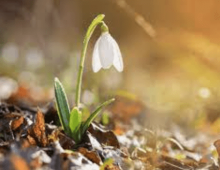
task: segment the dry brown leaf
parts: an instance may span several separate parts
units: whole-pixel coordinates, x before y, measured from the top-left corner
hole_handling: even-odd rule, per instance
[[[13,164],[15,170],[29,170],[30,169],[27,162],[21,157],[17,155],[13,154],[14,155],[11,155],[10,159],[12,164]]]
[[[118,148],[120,148],[119,142],[118,142],[117,138],[113,132],[109,130],[106,130],[100,127],[94,123],[92,123],[89,128],[88,130],[99,142],[100,143],[104,145],[112,146]]]
[[[90,151],[85,148],[81,147],[78,149],[79,152],[93,162],[99,165],[100,165],[101,161],[102,163],[101,159],[98,154],[94,151]]]
[[[106,165],[105,170],[119,170],[121,169],[117,166],[112,164],[113,165]]]
[[[28,134],[27,139],[30,144],[35,146],[36,144],[37,146],[37,143],[34,138],[29,135]]]
[[[35,120],[34,125],[29,129],[28,130],[28,134],[36,140],[41,146],[45,147],[48,143],[47,137],[45,131],[45,122],[43,113],[39,110],[38,110]]]
[[[58,136],[60,145],[61,145],[63,149],[69,149],[70,150],[74,148],[75,143],[73,139],[62,133],[59,133]]]
[[[12,121],[11,125],[11,129],[14,130],[18,129],[24,122],[24,117],[22,116],[20,117],[19,118]]]
[[[220,157],[220,139],[214,142],[214,146],[215,146],[219,157]]]
[[[22,149],[30,147],[30,143],[31,144],[28,139],[21,139],[21,145]],[[36,141],[35,144],[36,146]],[[28,137],[27,136],[27,138],[28,138]]]

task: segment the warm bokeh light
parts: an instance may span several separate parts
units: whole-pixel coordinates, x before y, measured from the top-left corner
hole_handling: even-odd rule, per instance
[[[187,117],[191,120],[213,107],[213,103],[220,105],[220,81],[219,77],[220,53],[220,13],[219,9],[220,1],[216,0],[209,1],[205,0],[198,1],[194,0],[182,1],[171,0],[164,2],[157,0],[152,1],[148,0],[133,1],[129,0],[109,0],[105,1],[97,0],[90,1],[70,0],[62,2],[37,0],[33,2],[21,1],[15,1],[11,0],[9,5],[5,0],[1,2],[0,23],[1,30],[0,37],[1,45],[0,64],[0,75],[10,77],[22,84],[31,84],[27,87],[37,86],[32,96],[41,99],[42,87],[50,91],[52,87],[53,77],[58,76],[63,82],[69,94],[73,96],[75,89],[77,65],[84,35],[89,22],[99,13],[104,13],[111,33],[117,41],[122,52],[125,66],[123,73],[117,74],[113,67],[110,71],[103,70],[96,74],[92,74],[91,63],[92,50],[95,42],[99,35],[100,30],[95,31],[95,36],[91,39],[88,52],[85,71],[84,94],[84,101],[90,104],[97,92],[110,93],[118,89],[134,93],[143,101],[147,108],[155,110],[160,114],[169,114],[179,117]],[[89,100],[85,96],[93,96]],[[16,9],[12,8],[16,4]]]

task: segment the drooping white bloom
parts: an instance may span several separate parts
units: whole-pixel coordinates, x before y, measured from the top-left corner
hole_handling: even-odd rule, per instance
[[[121,53],[119,47],[117,43],[111,35],[106,31],[105,33],[104,31],[97,41],[94,48],[92,62],[92,67],[94,72],[98,72],[101,68],[106,69],[110,68],[112,65],[120,72],[124,71],[123,70],[123,62]]]

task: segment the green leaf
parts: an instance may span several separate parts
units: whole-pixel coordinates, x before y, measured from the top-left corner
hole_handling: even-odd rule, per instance
[[[97,116],[103,107],[107,106],[108,105],[114,101],[116,99],[113,98],[101,104],[89,117],[83,125],[82,130],[82,134],[84,134],[92,122]]]
[[[71,112],[70,115],[69,127],[71,131],[72,136],[76,142],[77,144],[81,139],[81,133],[80,128],[82,120],[82,112],[77,109],[79,108],[75,107],[74,107]]]
[[[55,78],[54,89],[55,87],[55,94],[57,109],[60,121],[63,127],[65,132],[69,134],[70,130],[69,129],[69,125],[70,111],[66,95],[65,91],[62,84],[61,83],[58,78]]]
[[[111,158],[109,158],[105,160],[103,164],[100,168],[100,170],[105,170],[108,165],[112,165],[114,162],[115,161]]]
[[[103,125],[105,125],[109,124],[109,116],[107,112],[104,112],[102,115],[102,119],[101,120]]]

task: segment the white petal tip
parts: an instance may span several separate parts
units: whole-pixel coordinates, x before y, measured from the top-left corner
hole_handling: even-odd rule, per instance
[[[100,70],[94,70],[93,68],[93,72],[96,73]]]
[[[123,68],[119,68],[115,67],[118,72],[123,72]]]

